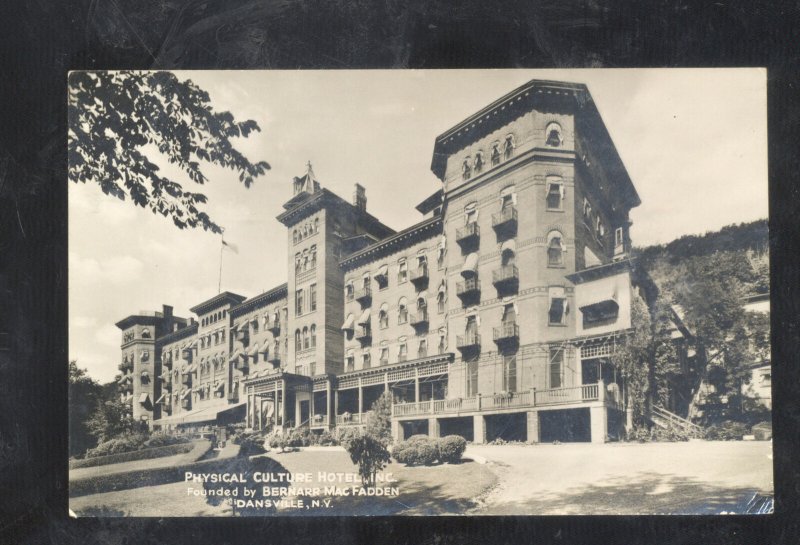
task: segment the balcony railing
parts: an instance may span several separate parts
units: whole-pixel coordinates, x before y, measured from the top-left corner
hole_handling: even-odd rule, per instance
[[[311,418],[309,423],[311,428],[319,427],[323,427],[327,426],[328,422],[327,413],[323,413],[321,414],[316,414]]]
[[[371,301],[371,286],[367,285],[355,291],[355,300],[364,305],[368,305]]]
[[[427,265],[423,265],[411,270],[409,275],[410,281],[416,285],[423,284],[429,281],[429,276],[428,269]]]
[[[542,390],[533,389],[517,392],[483,395],[472,397],[394,404],[392,408],[392,416],[401,417],[434,414],[452,414],[511,409],[599,401],[600,384],[589,384],[571,387]]]
[[[519,281],[519,272],[516,265],[505,265],[493,271],[492,276],[492,281],[496,288],[499,290],[506,288],[514,288],[518,287]]]
[[[514,341],[518,341],[519,337],[519,326],[514,322],[507,322],[498,327],[493,329],[493,340],[498,343]]]
[[[505,233],[516,232],[518,220],[517,211],[516,207],[508,207],[492,215],[492,227],[499,233]]]
[[[363,343],[369,342],[372,337],[371,327],[361,327],[357,327],[353,336],[358,340]]]
[[[281,361],[280,351],[278,350],[272,350],[268,355],[266,361],[276,366],[280,365]]]
[[[479,279],[477,275],[456,284],[456,295],[462,299],[462,300],[479,296],[481,291]]]
[[[411,315],[409,320],[410,324],[414,327],[421,327],[428,326],[429,322],[429,317],[427,309],[421,310],[416,313]]]
[[[345,414],[336,415],[336,425],[356,425],[360,424],[366,420],[367,413],[343,413]]]
[[[460,350],[467,350],[479,348],[481,345],[481,336],[476,333],[467,333],[467,334],[456,337],[456,347]]]
[[[479,224],[472,222],[456,230],[456,242],[463,247],[475,245],[479,241],[480,233]]]
[[[190,372],[185,374],[181,375],[181,381],[183,385],[187,385],[191,384],[191,376]]]

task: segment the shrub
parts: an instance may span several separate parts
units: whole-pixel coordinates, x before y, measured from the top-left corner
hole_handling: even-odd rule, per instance
[[[335,437],[339,444],[343,446],[347,450],[349,443],[354,439],[361,436],[361,433],[359,429],[355,427],[343,427],[341,428],[336,428],[335,433]]]
[[[466,448],[466,441],[463,437],[456,435],[450,435],[442,438],[438,441],[439,460],[444,463],[459,463]]]
[[[278,449],[283,452],[288,446],[287,437],[282,434],[275,434],[270,437],[268,443],[269,447],[273,449]]]
[[[439,451],[438,444],[436,440],[424,435],[415,435],[406,440],[397,444],[393,450],[392,455],[396,461],[409,465],[432,465],[439,457]]]
[[[251,434],[243,434],[238,436],[234,439],[234,443],[240,446],[238,456],[242,457],[246,457],[262,454],[266,452],[264,445],[264,437],[258,433]]]
[[[146,434],[140,433],[127,433],[108,440],[99,444],[96,448],[88,450],[85,457],[89,458],[134,451],[143,448],[144,442],[148,439]]]
[[[311,436],[312,434],[308,428],[300,428],[292,431],[289,435],[287,439],[287,445],[294,448],[298,447],[302,447],[309,446],[313,440]]]
[[[372,405],[367,417],[365,428],[366,433],[378,439],[386,445],[392,444],[391,425],[392,403],[392,397],[390,393],[384,392]]]
[[[313,436],[314,444],[322,446],[335,446],[339,444],[339,443],[336,439],[329,431],[326,430],[318,435]]]
[[[185,437],[162,434],[163,435],[156,435],[152,436],[144,442],[144,447],[149,448],[173,445],[177,444],[190,443],[189,439]]]
[[[747,425],[742,423],[728,420],[709,427],[706,433],[706,438],[712,440],[721,440],[725,441],[732,440],[741,440],[743,435],[747,434],[749,432]]]
[[[390,460],[390,455],[381,438],[367,433],[353,438],[348,441],[346,448],[350,456],[352,462],[358,465],[359,471],[362,481],[365,486],[370,486],[374,484],[376,472],[382,470]]]
[[[762,422],[757,424],[752,427],[752,432],[756,440],[770,440],[772,437],[772,426],[771,422]]]

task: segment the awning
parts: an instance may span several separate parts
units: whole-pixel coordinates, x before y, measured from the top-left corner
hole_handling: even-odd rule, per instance
[[[417,294],[417,300],[422,299],[427,299],[428,295],[428,294],[427,290],[424,290]]]
[[[477,273],[478,257],[477,252],[473,252],[468,255],[464,264],[461,270],[461,276],[468,277]]]
[[[616,300],[612,299],[607,299],[592,304],[581,306],[580,309],[587,320],[594,321],[600,321],[615,318],[618,316],[619,306]]]
[[[147,404],[149,401],[149,394],[145,393],[141,393],[137,401],[141,404]]]
[[[165,394],[163,394],[156,400],[156,404],[161,403],[163,402],[165,398]]]
[[[142,372],[141,373],[141,377],[144,378],[149,378],[149,373],[148,371],[144,371]]]
[[[376,277],[387,277],[388,275],[388,264],[384,264],[380,266],[378,270],[375,274]]]
[[[188,374],[196,371],[197,366],[195,365],[197,364],[191,364],[184,370],[184,374]]]
[[[353,314],[348,314],[347,318],[341,328],[343,330],[351,330],[353,329],[353,325],[355,320]]]
[[[359,318],[357,322],[359,325],[363,325],[369,323],[370,321],[370,309],[365,309]]]
[[[176,414],[156,421],[157,423],[182,424],[205,422],[211,422],[216,420],[219,415],[240,407],[246,405],[246,401],[235,404],[216,404],[189,411]]]
[[[187,398],[191,392],[191,389],[187,389],[181,394],[180,399],[183,400]]]
[[[254,345],[253,345],[247,353],[248,356],[255,356],[259,351],[259,347],[257,343]]]
[[[223,382],[221,382],[213,388],[215,392],[224,389],[225,383]]]
[[[513,239],[508,239],[502,243],[500,251],[501,254],[506,251],[511,251],[511,252],[516,254],[516,249],[515,240]]]

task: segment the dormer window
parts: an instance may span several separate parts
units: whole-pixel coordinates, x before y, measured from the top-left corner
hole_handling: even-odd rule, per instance
[[[495,166],[499,164],[501,159],[500,143],[495,141],[492,145],[491,155],[490,157],[492,166]]]
[[[557,122],[553,122],[548,124],[545,131],[546,137],[546,145],[550,147],[560,147],[563,143],[563,139],[561,126]]]
[[[470,178],[472,173],[472,170],[470,164],[470,158],[468,157],[466,158],[465,158],[462,164],[462,179],[466,180]]]
[[[515,144],[513,135],[508,135],[505,139],[503,146],[503,150],[504,158],[507,159],[511,158],[513,156],[515,148]]]
[[[475,156],[473,167],[473,173],[478,174],[483,171],[484,161],[482,152],[477,152]]]

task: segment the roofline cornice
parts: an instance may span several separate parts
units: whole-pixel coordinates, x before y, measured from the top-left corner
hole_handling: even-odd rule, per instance
[[[284,283],[279,286],[244,301],[240,304],[229,309],[229,313],[231,317],[236,317],[255,309],[287,298],[288,290],[288,284]]]
[[[226,291],[225,291],[191,308],[190,311],[196,314],[203,314],[209,311],[229,303],[239,304],[247,298],[241,295]]]
[[[344,258],[340,262],[340,267],[346,270],[357,267],[360,264],[374,256],[380,255],[385,251],[389,251],[418,236],[442,225],[442,218],[439,216],[434,216],[378,242]]]

